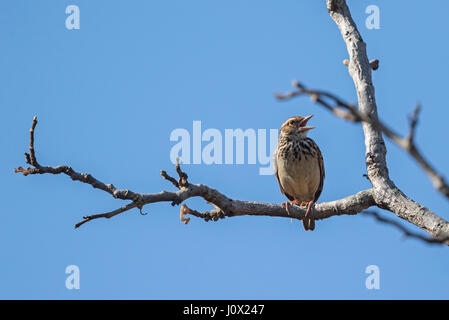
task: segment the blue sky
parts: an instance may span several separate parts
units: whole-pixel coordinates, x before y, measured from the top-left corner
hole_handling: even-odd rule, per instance
[[[161,168],[173,173],[169,155],[174,143],[168,139],[176,127],[192,131],[193,120],[201,120],[203,129],[276,129],[290,115],[314,114],[312,138],[320,145],[325,159],[326,179],[320,202],[334,200],[371,187],[364,177],[364,145],[361,127],[338,120],[305,97],[282,103],[276,101],[272,93],[291,90],[290,81],[295,78],[311,87],[329,90],[349,101],[356,101],[354,86],[342,61],[348,56],[339,32],[327,12],[324,1],[146,1],[77,0],[67,1],[3,1],[0,5],[0,36],[2,43],[0,66],[0,120],[2,220],[0,227],[1,254],[0,277],[0,298],[63,299],[368,299],[449,298],[449,256],[447,247],[430,246],[413,239],[403,239],[399,231],[362,215],[333,218],[318,222],[315,232],[304,232],[300,222],[268,217],[236,217],[209,223],[193,218],[187,226],[179,222],[179,209],[164,203],[144,207],[145,217],[135,210],[109,220],[95,220],[75,230],[73,226],[84,215],[112,210],[124,204],[103,192],[61,176],[23,176],[12,171],[16,166],[25,166],[23,154],[27,150],[31,120],[37,114],[36,148],[39,162],[44,165],[66,164],[118,187],[149,193],[173,188],[158,175]],[[419,8],[407,1],[350,1],[350,8],[367,45],[368,57],[380,59],[380,69],[373,74],[380,117],[401,132],[407,132],[407,116],[419,100],[423,106],[416,139],[423,152],[440,171],[449,176],[447,137],[446,76],[449,70],[447,21],[448,3],[434,0]],[[190,165],[184,166],[192,183],[205,183],[234,198],[277,203],[285,201],[273,175],[259,176],[259,165]],[[387,142],[390,175],[405,193],[448,220],[448,201],[434,190],[426,176],[402,150]],[[380,290],[365,289],[365,267],[376,264],[380,269]],[[365,8],[372,3],[380,7],[380,30],[367,30]],[[79,5],[81,29],[65,29],[66,6]],[[80,290],[68,290],[65,286],[67,265],[80,267]],[[201,211],[210,208],[202,199],[190,199],[186,204]]]

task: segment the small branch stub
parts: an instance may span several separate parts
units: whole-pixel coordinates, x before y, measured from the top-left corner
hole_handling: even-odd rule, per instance
[[[185,218],[184,216],[185,214],[189,214],[191,212],[189,208],[184,204],[183,204],[180,209],[180,219],[184,224],[188,224],[190,220],[190,218]]]
[[[374,59],[369,62],[369,63],[372,70],[377,70],[379,67],[379,61],[378,59]],[[344,65],[348,67],[350,63],[350,60],[348,59],[344,59],[343,62]]]

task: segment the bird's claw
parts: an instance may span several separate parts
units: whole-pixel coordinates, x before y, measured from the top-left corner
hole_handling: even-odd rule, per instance
[[[290,213],[288,207],[290,204],[290,202],[285,202],[281,204],[282,206],[286,208],[287,214],[290,215]]]

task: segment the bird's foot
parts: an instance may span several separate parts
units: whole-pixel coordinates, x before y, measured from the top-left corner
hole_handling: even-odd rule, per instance
[[[289,208],[288,210],[289,205],[298,205],[298,201],[296,200],[292,200],[294,201],[290,201],[282,203],[281,205],[286,208],[286,210],[288,214],[289,215],[290,215]]]
[[[315,204],[315,202],[311,201],[310,202],[306,202],[307,210],[305,215],[307,218],[310,214]]]

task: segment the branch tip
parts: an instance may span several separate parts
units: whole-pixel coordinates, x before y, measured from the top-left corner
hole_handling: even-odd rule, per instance
[[[408,116],[409,126],[409,134],[407,135],[406,142],[407,142],[406,146],[409,150],[413,148],[414,146],[414,141],[416,129],[418,123],[420,110],[421,110],[421,106],[418,102],[412,114]]]
[[[373,216],[376,220],[382,223],[391,225],[395,227],[401,231],[403,239],[408,237],[418,239],[430,244],[437,244],[439,245],[444,244],[449,241],[449,236],[441,237],[438,238],[434,237],[427,237],[418,233],[413,232],[409,230],[399,222],[381,216],[378,212],[370,210],[366,210],[362,212],[367,215]]]
[[[291,85],[294,87],[300,89],[305,89],[305,86],[297,80],[295,79],[293,79]]]

